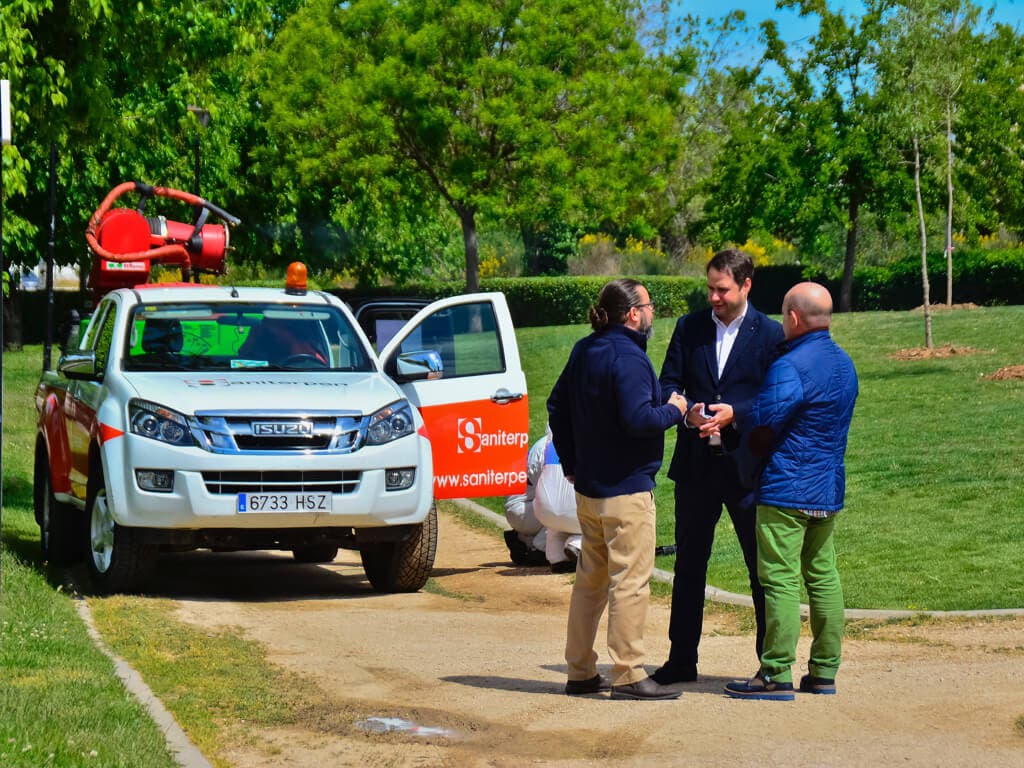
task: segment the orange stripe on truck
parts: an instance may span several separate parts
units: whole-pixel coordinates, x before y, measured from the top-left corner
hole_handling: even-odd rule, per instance
[[[124,432],[120,430],[103,423],[99,424],[99,434],[101,443],[105,443],[110,440],[123,436]]]

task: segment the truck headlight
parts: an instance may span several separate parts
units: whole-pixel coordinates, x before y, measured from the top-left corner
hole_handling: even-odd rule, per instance
[[[186,419],[182,414],[151,402],[139,399],[132,399],[128,406],[130,428],[132,433],[174,445],[183,446],[191,446],[195,444]]]
[[[410,405],[407,401],[403,400],[381,409],[369,417],[366,433],[365,445],[380,445],[411,434],[415,431],[415,424]]]

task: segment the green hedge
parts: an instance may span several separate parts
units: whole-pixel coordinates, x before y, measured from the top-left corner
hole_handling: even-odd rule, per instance
[[[953,268],[953,299],[955,303],[973,303],[981,305],[1024,304],[1024,249],[1002,250],[963,250],[954,251]],[[922,305],[921,264],[920,255],[911,255],[885,266],[857,267],[854,272],[852,299],[853,311],[890,310],[906,310]],[[794,265],[762,267],[756,270],[751,296],[752,303],[763,312],[780,313],[783,296],[792,285],[802,280],[815,280],[828,286],[835,298],[839,296],[840,281]],[[946,299],[946,261],[944,252],[928,255],[930,298],[933,303],[944,303]]]
[[[973,303],[981,305],[1024,304],[1024,249],[1010,250],[968,250],[954,251],[953,264],[953,302],[958,303]],[[863,267],[855,270],[854,291],[854,310],[896,310],[913,308],[922,305],[921,263],[919,255],[905,258],[884,267]],[[928,268],[931,302],[946,302],[946,264],[945,253],[928,255]]]

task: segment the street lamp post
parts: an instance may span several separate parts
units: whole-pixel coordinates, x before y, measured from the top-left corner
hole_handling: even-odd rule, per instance
[[[200,171],[201,167],[200,148],[200,137],[198,131],[193,141],[194,161],[194,185],[193,192],[196,196],[200,196]],[[201,126],[204,130],[208,126],[211,116],[209,111],[196,105],[188,105],[187,110],[195,115]]]

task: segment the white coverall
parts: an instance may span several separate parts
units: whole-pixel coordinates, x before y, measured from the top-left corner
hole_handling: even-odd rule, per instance
[[[575,494],[572,484],[565,478],[549,433],[531,446],[527,460],[527,485],[524,493],[508,496],[505,505],[506,518],[521,540],[528,548],[542,550],[550,565],[576,559],[580,551],[581,533],[576,513]]]

